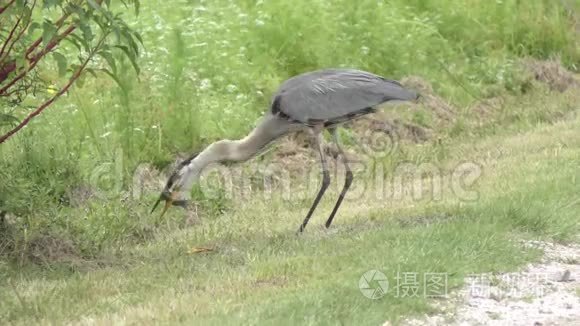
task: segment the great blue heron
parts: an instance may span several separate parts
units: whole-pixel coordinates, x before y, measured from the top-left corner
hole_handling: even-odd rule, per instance
[[[364,71],[352,69],[327,69],[305,73],[291,78],[284,82],[273,96],[270,108],[252,132],[241,140],[221,140],[213,143],[200,153],[193,155],[181,163],[170,177],[158,200],[153,207],[152,213],[162,199],[166,201],[162,216],[171,205],[185,206],[187,202],[182,196],[189,194],[193,185],[198,179],[203,169],[211,163],[240,162],[250,159],[272,142],[289,133],[305,129],[312,137],[313,143],[318,151],[322,168],[322,185],[298,232],[303,231],[327,188],[330,182],[330,178],[324,153],[322,132],[325,128],[330,132],[345,166],[346,174],[345,183],[337,201],[325,225],[329,227],[353,180],[353,176],[341,147],[336,127],[342,123],[376,111],[377,106],[383,103],[393,101],[410,101],[418,99],[419,94],[405,88],[398,82]]]

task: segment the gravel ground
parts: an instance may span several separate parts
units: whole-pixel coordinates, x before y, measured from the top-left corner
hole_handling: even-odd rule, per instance
[[[529,265],[519,272],[490,275],[480,275],[466,279],[466,286],[460,291],[450,296],[449,300],[436,303],[441,313],[437,315],[428,316],[418,319],[408,319],[403,321],[402,325],[535,325],[580,325],[580,245],[567,246],[537,241],[525,242],[524,246],[540,248],[544,250],[544,257],[540,262]]]

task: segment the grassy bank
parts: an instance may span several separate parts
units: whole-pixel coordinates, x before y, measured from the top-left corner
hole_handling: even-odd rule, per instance
[[[395,321],[406,315],[430,311],[422,282],[417,296],[402,294],[406,287],[396,279],[398,273],[415,273],[421,283],[425,273],[445,273],[449,291],[458,287],[466,274],[510,270],[536,257],[540,253],[522,249],[516,239],[550,239],[560,241],[578,240],[578,168],[580,153],[579,118],[573,117],[553,125],[541,124],[531,131],[486,137],[474,142],[458,141],[451,143],[442,179],[450,178],[460,163],[467,161],[478,165],[483,173],[466,189],[477,194],[477,200],[467,201],[461,199],[461,194],[445,187],[439,200],[415,200],[408,195],[396,200],[389,198],[379,201],[370,196],[355,200],[347,200],[335,226],[329,230],[323,229],[322,220],[332,207],[335,191],[323,203],[306,233],[298,237],[293,233],[307,207],[275,198],[267,202],[259,199],[236,203],[236,209],[187,229],[170,233],[159,233],[154,240],[141,245],[117,248],[117,257],[100,267],[94,266],[87,271],[28,269],[26,273],[4,267],[7,277],[0,286],[4,295],[0,316],[17,324],[33,322],[142,323],[197,323],[226,324],[245,323],[320,324],[353,323],[376,324],[386,320]],[[359,292],[358,283],[362,273],[376,268],[387,275],[390,285],[387,295],[379,300],[368,299]],[[208,246],[214,248],[214,252],[190,254],[191,247]]]

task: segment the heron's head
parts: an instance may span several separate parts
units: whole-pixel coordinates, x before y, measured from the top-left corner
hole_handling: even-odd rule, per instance
[[[179,198],[179,195],[183,189],[183,180],[186,176],[186,170],[191,161],[199,154],[197,153],[185,160],[178,165],[174,171],[170,176],[165,186],[158,199],[152,208],[151,212],[152,214],[163,199],[165,201],[165,205],[161,214],[162,217],[168,209],[172,206],[178,206],[184,208],[186,208],[188,204],[188,200]]]

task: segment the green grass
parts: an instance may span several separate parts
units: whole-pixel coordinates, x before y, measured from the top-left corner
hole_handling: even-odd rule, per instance
[[[146,51],[140,62],[143,71],[137,82],[129,64],[120,65],[122,90],[109,78],[88,78],[11,140],[0,146],[0,208],[16,216],[3,235],[0,251],[0,320],[17,324],[79,322],[94,319],[99,325],[113,322],[160,323],[269,323],[296,324],[379,323],[433,310],[424,297],[404,298],[395,296],[396,272],[439,272],[448,274],[449,289],[457,288],[466,274],[514,269],[540,254],[521,250],[514,239],[541,238],[556,241],[578,241],[578,213],[579,120],[575,118],[580,100],[578,89],[556,94],[537,82],[519,64],[523,58],[549,59],[557,56],[569,70],[579,71],[580,54],[574,16],[557,1],[442,1],[264,1],[145,1],[133,24],[143,33]],[[276,191],[271,199],[263,195],[259,182],[264,175],[253,167],[270,162],[272,152],[241,168],[255,177],[246,198],[240,192],[250,186],[236,183],[233,199],[227,189],[212,195],[196,193],[203,221],[188,226],[179,210],[172,210],[163,221],[148,212],[158,190],[135,194],[136,169],[144,163],[164,170],[177,154],[190,153],[219,138],[237,138],[245,135],[268,106],[271,95],[282,80],[309,69],[352,65],[397,79],[415,74],[432,83],[435,92],[457,108],[455,121],[444,125],[429,108],[386,110],[387,114],[435,131],[437,137],[421,145],[401,141],[390,155],[365,161],[369,169],[358,172],[351,198],[347,198],[331,231],[321,227],[343,181],[338,178],[302,237],[294,234],[318,186],[318,166],[313,166],[307,182],[302,174],[290,176],[291,192]],[[373,302],[359,294],[359,277],[370,268],[385,272],[392,286],[386,297]],[[458,193],[453,173],[465,161],[480,168],[481,175],[467,190],[478,197],[467,201],[465,191]],[[35,259],[33,253],[45,238],[69,245],[73,253]],[[423,169],[435,171],[443,185],[437,193],[420,176]],[[483,116],[473,110],[480,98],[503,98]],[[190,255],[186,251],[195,246],[215,246],[216,252]],[[349,130],[341,131],[346,144],[352,151],[358,135]],[[89,191],[97,195],[78,206],[74,192]],[[423,185],[426,192],[414,200],[413,186]],[[400,176],[402,163],[414,168],[410,176]],[[56,69],[48,64],[40,68],[44,74],[55,74]],[[398,177],[404,177],[398,192]]]
[[[357,202],[347,201],[333,228],[327,231],[321,225],[333,202],[331,197],[324,201],[305,234],[296,237],[294,230],[307,207],[284,202],[279,198],[266,202],[255,199],[238,205],[236,210],[181,231],[158,234],[154,240],[138,246],[116,248],[116,256],[104,267],[87,270],[70,270],[59,268],[18,270],[3,266],[7,278],[0,286],[5,296],[0,314],[5,320],[25,324],[32,321],[58,323],[91,319],[102,325],[123,321],[139,323],[205,323],[216,324],[297,323],[318,324],[355,323],[374,324],[432,310],[424,297],[396,296],[397,273],[416,273],[422,283],[424,273],[446,273],[450,292],[462,284],[462,278],[471,273],[508,271],[537,257],[538,252],[522,250],[516,239],[535,238],[574,242],[579,232],[577,193],[580,189],[577,181],[580,152],[579,118],[552,125],[539,125],[536,130],[507,136],[492,136],[470,144],[463,142],[455,143],[449,155],[481,164],[484,174],[471,188],[480,195],[476,202],[459,201],[457,193],[445,191],[441,201],[387,200],[378,203],[369,197]],[[378,300],[366,299],[358,290],[358,279],[369,269],[377,269],[386,274],[391,286],[386,296]],[[217,251],[205,254],[188,254],[189,248],[197,246],[212,246]],[[478,156],[496,149],[505,154],[486,161]],[[561,142],[560,151],[546,145]],[[447,163],[452,166],[460,160],[451,159]]]

